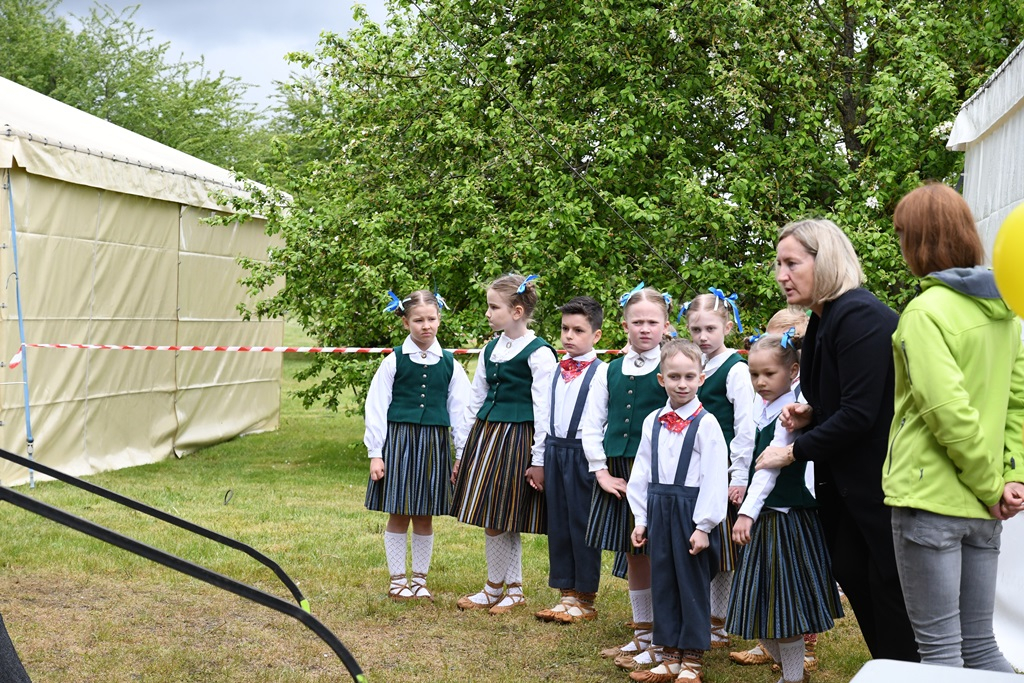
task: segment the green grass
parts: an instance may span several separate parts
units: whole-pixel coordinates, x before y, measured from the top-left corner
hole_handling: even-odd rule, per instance
[[[184,458],[90,477],[90,481],[238,539],[273,557],[296,582],[310,601],[314,615],[338,635],[362,665],[370,681],[625,681],[626,675],[595,655],[600,648],[626,641],[629,613],[625,582],[611,577],[608,557],[598,604],[601,616],[594,622],[567,627],[537,622],[531,612],[555,601],[556,592],[546,586],[547,558],[545,537],[524,536],[524,576],[529,609],[502,617],[460,612],[454,606],[459,595],[478,590],[485,576],[482,531],[443,517],[435,521],[436,544],[430,584],[437,601],[432,605],[393,603],[386,598],[387,579],[381,536],[386,516],[363,509],[367,470],[361,420],[317,409],[307,411],[287,394],[296,387],[291,375],[307,360],[287,356],[281,426],[277,432],[243,437]],[[291,619],[7,505],[0,505],[4,559],[0,571],[0,609],[29,672],[37,683],[235,681],[298,682],[347,680],[345,668],[316,636]],[[59,483],[45,482],[22,492],[284,598],[291,597],[272,573],[246,556]],[[819,640],[821,669],[813,680],[829,683],[849,681],[868,657],[851,616]],[[766,667],[743,668],[729,664],[726,651],[714,651],[707,659],[706,673],[710,682],[773,683],[779,678]]]

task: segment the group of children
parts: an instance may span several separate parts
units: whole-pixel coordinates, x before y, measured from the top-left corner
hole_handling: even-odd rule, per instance
[[[581,295],[562,306],[561,343],[566,355],[560,362],[553,347],[528,329],[538,299],[533,277],[510,274],[496,279],[487,290],[487,321],[497,336],[484,347],[471,384],[459,364],[435,340],[444,299],[423,289],[391,304],[410,336],[381,362],[367,397],[365,441],[371,461],[366,508],[389,513],[384,546],[391,579],[389,594],[395,600],[433,600],[426,583],[433,543],[431,516],[448,514],[485,530],[486,580],[479,592],[459,598],[457,607],[503,614],[523,605],[521,533],[548,534],[551,586],[562,592],[558,604],[535,613],[539,620],[566,623],[595,619],[602,549],[624,560],[632,610],[630,642],[601,651],[637,681],[701,681],[703,652],[730,644],[729,633],[760,641],[755,649],[730,654],[740,664],[779,662],[784,683],[806,680],[805,638],[829,629],[842,612],[803,466],[755,471],[755,457],[770,444],[785,445],[794,437],[776,424],[783,407],[796,400],[799,337],[788,323],[779,335],[772,327],[750,347],[749,364],[723,342],[739,319],[735,302],[717,290],[695,297],[680,314],[693,341],[669,337],[670,296],[641,285],[620,299],[628,348],[608,364],[597,359],[594,349],[601,336],[604,313],[598,301]],[[412,523],[412,578],[406,575],[406,532]]]

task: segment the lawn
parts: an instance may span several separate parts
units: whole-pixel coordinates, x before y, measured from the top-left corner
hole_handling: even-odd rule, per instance
[[[545,537],[524,536],[524,576],[529,608],[506,616],[459,612],[454,605],[460,595],[478,590],[485,577],[482,531],[443,517],[435,521],[436,542],[430,584],[437,600],[432,604],[393,603],[386,598],[387,578],[381,536],[386,516],[363,509],[367,467],[360,419],[318,409],[306,410],[288,393],[297,386],[291,377],[306,359],[286,357],[281,427],[276,432],[245,437],[179,459],[90,477],[90,481],[242,541],[269,555],[300,585],[318,619],[339,636],[361,664],[370,682],[499,681],[561,681],[574,683],[629,680],[611,662],[596,658],[598,649],[627,640],[628,599],[624,582],[612,577],[607,556],[597,621],[567,627],[535,621],[533,611],[556,601],[556,592],[546,586],[547,557]],[[0,574],[0,610],[35,683],[232,681],[289,682],[345,681],[349,675],[330,649],[297,621],[12,507],[0,504],[0,522],[5,528]],[[270,571],[242,554],[57,482],[44,482],[23,493],[289,600],[291,596]],[[851,615],[819,639],[820,670],[813,680],[828,683],[848,682],[869,657]],[[765,667],[744,668],[730,664],[725,650],[708,655],[706,672],[709,682],[775,683],[779,676]]]

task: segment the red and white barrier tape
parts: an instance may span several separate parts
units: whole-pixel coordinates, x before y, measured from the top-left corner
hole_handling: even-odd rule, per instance
[[[393,349],[389,347],[315,347],[255,346],[195,346],[157,345],[121,345],[75,344],[64,343],[54,344],[28,343],[23,347],[61,349],[100,350],[157,351],[194,351],[237,352],[294,353],[381,354],[391,353]],[[452,353],[458,355],[479,354],[482,349],[447,349]],[[14,369],[22,361],[23,348],[19,350],[7,365]],[[596,354],[620,354],[621,350],[596,350]],[[562,349],[558,353],[565,353]]]

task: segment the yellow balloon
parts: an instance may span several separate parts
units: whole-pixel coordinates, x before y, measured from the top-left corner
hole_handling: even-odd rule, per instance
[[[1021,203],[1009,214],[1002,224],[993,246],[993,269],[997,287],[1002,297],[1009,307],[1020,317],[1024,317],[1024,203]]]

